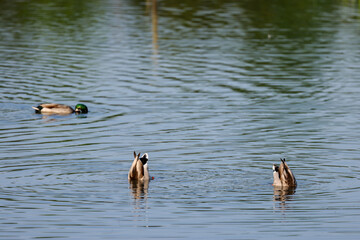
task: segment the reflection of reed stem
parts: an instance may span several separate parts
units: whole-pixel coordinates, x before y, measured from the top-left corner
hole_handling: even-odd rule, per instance
[[[152,28],[152,39],[153,55],[156,59],[156,57],[158,54],[158,39],[157,26],[158,22],[157,9],[157,0],[151,0],[151,10]]]
[[[158,34],[157,29],[158,31],[157,25],[158,25],[157,6],[157,0],[146,0],[146,12],[148,15],[149,13],[151,17],[152,33],[152,47],[153,51],[152,58],[155,64],[157,63],[158,49]]]

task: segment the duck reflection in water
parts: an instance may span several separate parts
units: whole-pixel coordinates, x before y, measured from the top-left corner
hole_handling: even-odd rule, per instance
[[[132,220],[136,226],[149,227],[150,221],[149,222],[148,211],[149,208],[147,202],[148,198],[148,194],[149,180],[129,180],[129,186],[133,200],[132,204],[131,205],[133,209],[131,212],[132,214]]]
[[[140,180],[129,180],[129,181],[131,192],[132,195],[135,200],[139,199],[147,199],[149,184],[149,180],[142,181]]]
[[[283,208],[284,206],[285,208],[285,203],[288,199],[289,201],[295,193],[296,192],[295,190],[297,186],[297,182],[294,175],[287,164],[284,157],[284,159],[280,159],[281,161],[280,167],[274,164],[273,167],[273,174],[274,182],[273,180],[274,192],[274,200],[276,201],[280,201]]]
[[[274,199],[275,201],[279,201],[285,203],[287,201],[292,199],[292,195],[294,195],[296,191],[296,187],[282,187],[274,186]]]

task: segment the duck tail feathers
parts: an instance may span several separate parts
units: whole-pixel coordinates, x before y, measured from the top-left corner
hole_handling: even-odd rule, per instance
[[[147,164],[147,163],[149,159],[149,157],[147,153],[145,153],[145,155],[144,153],[140,159],[143,164],[143,165]]]

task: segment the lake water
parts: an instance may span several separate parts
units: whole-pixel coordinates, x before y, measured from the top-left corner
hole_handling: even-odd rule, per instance
[[[180,239],[358,239],[360,235],[360,63],[360,8],[357,1],[304,1],[298,2],[257,0],[193,1],[116,0],[100,1],[20,1],[0,0],[0,239]],[[35,113],[31,107],[43,102],[54,102],[74,105],[79,102],[86,104],[91,112],[84,116],[43,116]],[[282,157],[286,158],[298,181],[297,191],[278,191],[272,187],[272,163],[279,163]],[[133,160],[133,151],[150,154],[149,169],[154,179],[148,184],[128,184],[127,173]]]

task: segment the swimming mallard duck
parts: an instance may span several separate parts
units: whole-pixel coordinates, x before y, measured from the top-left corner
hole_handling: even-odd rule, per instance
[[[139,152],[138,156],[134,150],[134,160],[128,174],[128,180],[148,180],[146,181],[150,180],[148,168],[148,164],[147,163],[149,159],[148,155],[146,152],[140,159],[140,154]]]
[[[35,109],[35,113],[44,114],[49,114],[47,115],[54,114],[65,115],[69,114],[74,113],[74,112],[78,114],[83,113],[88,113],[88,109],[87,109],[86,105],[82,104],[78,104],[75,106],[75,110],[69,106],[68,105],[51,103],[43,103],[45,104],[40,104],[40,105],[36,107],[33,107],[31,108]]]
[[[280,159],[281,161],[280,167],[274,164],[273,167],[273,175],[274,179],[273,186],[290,187],[296,187],[297,185],[296,179],[295,178],[292,172],[288,166],[285,161],[285,157],[284,159]]]

